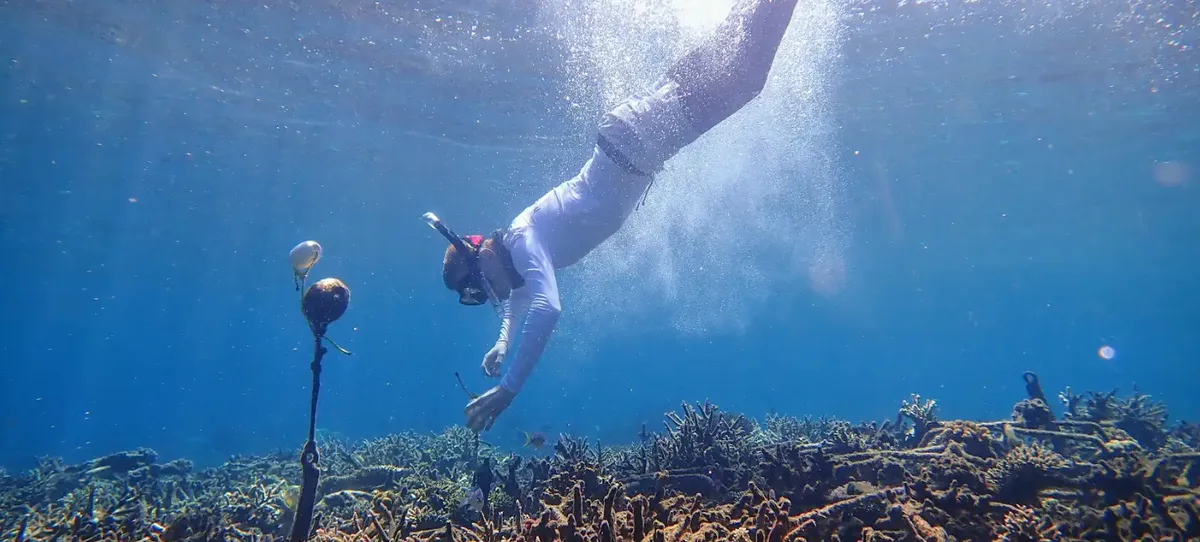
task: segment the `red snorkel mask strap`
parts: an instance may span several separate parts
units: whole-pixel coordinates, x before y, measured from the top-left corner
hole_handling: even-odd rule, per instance
[[[457,248],[465,259],[469,269],[468,277],[474,282],[478,282],[478,287],[485,298],[475,303],[463,303],[472,305],[490,302],[495,312],[500,315],[500,302],[496,297],[489,284],[483,277],[479,267],[477,251],[483,241],[483,236],[475,235],[460,237],[444,225],[436,215],[427,212],[422,217],[429,225],[440,233]],[[470,297],[478,297],[477,294]]]
[[[513,286],[518,288],[525,286],[525,280],[515,268],[512,261],[511,255],[508,250],[503,244],[501,240],[502,234],[502,230],[497,230],[489,236],[497,242],[492,247],[502,260],[503,267],[508,279]],[[460,237],[466,242],[471,245],[477,255],[487,237],[482,235],[475,234]]]

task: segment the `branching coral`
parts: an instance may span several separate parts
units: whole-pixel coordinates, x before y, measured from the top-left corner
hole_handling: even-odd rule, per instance
[[[758,444],[773,444],[783,442],[808,443],[821,441],[827,438],[837,420],[823,417],[815,418],[808,416],[801,418],[780,415],[776,413],[770,413],[765,416],[763,427],[756,433],[755,438],[759,440]]]
[[[991,489],[1000,500],[1012,503],[1029,503],[1035,500],[1040,489],[1055,486],[1064,479],[1066,469],[1071,465],[1067,459],[1059,454],[1038,444],[1016,446],[996,464],[985,471],[984,475]]]
[[[944,445],[950,442],[957,442],[964,445],[967,453],[984,458],[995,457],[1001,453],[1002,446],[987,427],[973,422],[965,421],[954,421],[944,423],[928,432],[921,444],[922,446],[939,445]]]
[[[1110,426],[1114,426],[1140,442],[1143,446],[1154,449],[1161,447],[1167,440],[1167,409],[1162,403],[1152,400],[1149,395],[1141,394],[1135,385],[1133,394],[1127,398],[1117,397],[1117,389],[1104,393],[1089,391],[1086,397],[1074,394],[1069,387],[1059,394],[1060,399],[1067,406],[1069,419],[1088,421]]]
[[[1015,506],[1000,504],[996,505],[1007,511],[1004,517],[1004,521],[997,530],[995,539],[1000,542],[1049,542],[1060,539],[1059,526],[1049,519],[1042,516],[1037,509],[1019,505]]]
[[[1133,395],[1117,404],[1118,418],[1115,425],[1146,447],[1156,449],[1166,443],[1166,428],[1168,416],[1166,407],[1160,402],[1152,400],[1150,396],[1139,393],[1135,385]]]
[[[994,422],[937,421],[934,402],[913,395],[894,423],[875,424],[772,416],[763,426],[704,402],[667,415],[664,434],[644,432],[638,444],[600,447],[580,437],[561,435],[548,459],[498,453],[461,427],[430,435],[394,435],[353,445],[325,436],[322,486],[312,539],[321,541],[594,542],[668,542],[846,540],[1037,540],[1184,539],[1200,537],[1200,455],[1185,441],[1194,440],[1186,425],[1167,431],[1165,410],[1144,395],[1070,394],[1067,416],[1057,421],[1036,403],[1043,400],[1039,385],[1014,408],[1014,419]],[[0,477],[0,536],[21,540],[264,540],[282,537],[296,499],[298,474],[293,453],[234,458],[219,468],[195,471],[185,462],[158,463],[154,453],[139,449],[73,466],[47,458],[26,475]],[[487,496],[481,508],[464,496],[474,487]]]
[[[915,444],[921,442],[927,431],[937,423],[936,411],[937,405],[935,400],[929,399],[922,401],[920,395],[912,393],[911,402],[907,400],[903,401],[897,417],[897,425],[903,425],[904,419],[912,423],[904,433],[904,439]]]
[[[657,470],[708,466],[729,467],[741,459],[742,446],[740,440],[747,436],[752,427],[744,416],[731,416],[722,412],[714,405],[706,401],[695,408],[685,402],[682,406],[683,415],[672,412],[667,414],[667,419],[664,423],[666,435],[656,439]]]

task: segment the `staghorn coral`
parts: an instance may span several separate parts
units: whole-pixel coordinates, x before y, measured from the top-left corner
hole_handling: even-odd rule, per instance
[[[754,437],[758,444],[772,444],[782,442],[809,443],[819,442],[827,438],[837,420],[824,417],[816,418],[809,416],[801,418],[790,416],[784,416],[773,412],[766,415],[762,427],[755,431]]]
[[[913,443],[921,442],[925,436],[926,432],[937,424],[937,418],[936,413],[937,405],[935,400],[927,399],[923,402],[919,394],[911,394],[911,402],[907,400],[903,401],[896,420],[897,426],[903,426],[905,419],[912,424],[904,431],[904,438]]]
[[[657,453],[656,470],[715,466],[720,467],[730,467],[742,459],[740,441],[752,431],[752,426],[744,416],[733,416],[723,413],[714,405],[706,401],[695,408],[686,403],[682,404],[682,416],[673,412],[667,413],[664,423],[666,434],[655,439]]]
[[[1191,424],[1187,422],[1180,422],[1169,429],[1167,436],[1168,442],[1176,448],[1176,451],[1195,451],[1200,450],[1200,425]]]
[[[668,416],[665,435],[644,434],[638,444],[602,447],[570,435],[560,435],[553,457],[530,459],[493,450],[457,427],[434,435],[403,434],[352,444],[325,437],[321,494],[312,539],[324,541],[644,541],[957,540],[1046,540],[1185,539],[1200,537],[1199,455],[1184,443],[1187,431],[1172,432],[1151,422],[1146,433],[1120,426],[1120,419],[1164,420],[1148,400],[1093,393],[1091,408],[1073,413],[1109,412],[1099,421],[1073,416],[1032,428],[1016,420],[984,422],[932,420],[932,402],[913,399],[908,426],[776,418],[763,425],[719,411],[707,402]],[[158,463],[156,455],[137,451],[70,467],[49,458],[28,474],[0,477],[0,529],[4,538],[26,540],[272,540],[285,536],[300,471],[292,453],[234,458],[218,468],[195,471],[186,462]],[[490,489],[483,512],[459,504],[471,486]],[[1161,437],[1173,444],[1156,449],[1147,441]],[[919,441],[916,419],[924,420]]]
[[[952,441],[964,445],[966,452],[977,457],[988,458],[1000,456],[1002,452],[1002,446],[987,427],[970,421],[953,421],[944,423],[928,432],[920,446],[934,446],[945,445]]]
[[[995,540],[999,542],[1048,542],[1059,539],[1060,534],[1058,525],[1041,514],[1035,509],[1022,505],[1013,506],[1000,504],[999,506],[1007,510],[1002,523],[995,534]]]
[[[835,421],[829,424],[828,432],[822,440],[834,453],[848,453],[859,452],[874,449],[889,449],[894,448],[898,441],[893,430],[898,426],[888,423],[881,425],[870,423],[865,423],[853,425],[845,421]]]
[[[1011,503],[1028,503],[1036,500],[1038,491],[1043,488],[1054,485],[1062,480],[1063,473],[1071,465],[1066,458],[1052,450],[1038,444],[1016,446],[997,463],[985,471],[984,475],[991,490],[1000,500]]]
[[[1114,427],[1136,439],[1143,446],[1150,448],[1159,448],[1167,442],[1167,408],[1160,402],[1152,400],[1149,395],[1141,394],[1135,385],[1132,396],[1122,398],[1117,395],[1118,390],[1102,393],[1091,391],[1085,397],[1073,393],[1069,387],[1059,394],[1060,400],[1067,406],[1068,412],[1066,418],[1091,422],[1106,426]]]
[[[1135,385],[1132,396],[1117,403],[1116,409],[1117,413],[1116,427],[1128,434],[1145,447],[1156,449],[1166,443],[1166,428],[1168,416],[1166,407],[1160,402],[1152,400],[1151,396],[1139,393]]]

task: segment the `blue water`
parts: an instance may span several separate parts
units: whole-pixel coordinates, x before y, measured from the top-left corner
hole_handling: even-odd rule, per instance
[[[443,243],[419,218],[432,209],[462,233],[497,228],[550,187],[572,176],[588,155],[593,123],[608,104],[596,96],[561,99],[581,84],[568,68],[571,52],[546,12],[499,3],[177,3],[0,1],[0,246],[7,251],[0,328],[0,465],[22,469],[44,454],[75,461],[139,446],[213,465],[231,454],[298,448],[305,438],[311,345],[285,258],[293,244],[315,238],[326,248],[313,277],[338,276],[353,289],[350,309],[329,334],[354,354],[326,356],[318,426],[352,439],[400,431],[436,431],[461,421],[466,398],[453,379],[457,370],[476,393],[491,384],[477,369],[499,326],[487,309],[462,308],[439,280]],[[559,279],[566,311],[559,332],[522,394],[486,438],[497,445],[519,446],[520,431],[574,432],[609,442],[631,441],[643,422],[653,431],[679,402],[709,399],[730,411],[889,420],[911,392],[936,399],[945,417],[1003,418],[1023,395],[1021,372],[1036,370],[1050,396],[1063,389],[1139,389],[1168,404],[1173,420],[1199,418],[1200,190],[1200,23],[1195,2],[1072,2],[1054,6],[1008,3],[833,3],[839,18],[824,132],[813,136],[830,161],[845,273],[833,294],[819,292],[805,275],[758,284],[712,279],[704,287],[765,300],[740,307],[739,325],[687,331],[655,316],[670,311],[669,296],[642,295],[628,322],[590,318],[587,276],[565,272]],[[741,216],[689,217],[738,230]],[[1096,355],[1104,344],[1118,352],[1110,361]]]

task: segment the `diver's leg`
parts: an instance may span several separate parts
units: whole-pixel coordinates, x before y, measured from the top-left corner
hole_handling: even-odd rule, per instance
[[[629,173],[652,175],[670,158],[710,129],[740,109],[761,92],[781,41],[798,0],[738,0],[725,20],[696,47],[675,62],[650,94],[625,101],[604,116],[599,127],[599,147],[615,162]]]
[[[776,55],[777,50],[790,22],[797,0],[739,0],[724,21],[697,46],[674,63],[666,76],[678,84],[685,112],[691,122],[694,131],[702,134],[733,114],[758,95],[762,91]]]

